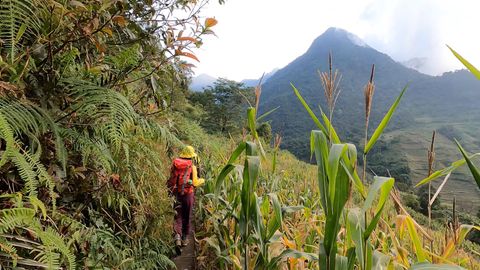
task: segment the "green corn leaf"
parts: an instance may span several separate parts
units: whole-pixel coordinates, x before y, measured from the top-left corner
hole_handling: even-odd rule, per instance
[[[324,114],[323,111],[321,112],[323,121],[324,121],[327,132],[328,132],[327,135],[330,134],[331,138],[333,143],[340,143],[340,140],[333,126],[328,118],[325,113]]]
[[[228,164],[233,164],[233,162],[235,162],[240,155],[245,149],[246,148],[246,144],[245,142],[241,142],[233,152],[230,157],[227,163]]]
[[[364,154],[367,154],[374,145],[388,124],[399,103],[401,99],[408,87],[408,85],[403,88],[403,89],[400,94],[396,99],[386,114],[370,139],[367,144],[364,151]]]
[[[476,167],[468,156],[463,148],[457,140],[455,138],[455,141],[466,162],[477,184],[480,189],[480,173],[477,167]]]
[[[459,266],[442,264],[421,263],[420,263],[418,263],[411,266],[410,270],[464,270],[466,269]]]
[[[232,164],[227,164],[222,170],[218,176],[217,177],[215,183],[215,192],[217,195],[220,194],[221,189],[223,185],[224,180],[227,176],[236,166]]]
[[[355,262],[355,247],[354,247],[347,249],[347,256],[348,264],[346,269],[349,270],[354,270]]]
[[[461,159],[452,163],[450,166],[440,170],[438,170],[433,173],[428,177],[423,179],[417,183],[415,187],[417,187],[426,184],[439,177],[445,176],[450,173],[454,171],[465,164],[466,160],[465,159]],[[469,158],[470,160],[480,155],[480,153],[472,154]]]
[[[277,110],[277,109],[281,107],[279,106],[263,114],[257,118],[257,122],[259,122],[266,117]]]
[[[266,235],[265,225],[264,225],[262,213],[260,209],[260,204],[259,204],[257,195],[254,193],[252,205],[252,217],[254,217],[254,222],[253,224],[256,232],[258,236],[259,244],[259,246],[263,246]],[[268,200],[264,199],[266,200],[268,204]]]
[[[258,135],[257,131],[256,130],[256,109],[252,107],[249,107],[247,111],[247,119],[248,125],[250,129],[252,135],[256,142],[258,142],[258,147],[260,148],[260,152],[264,158],[266,156]]]
[[[349,210],[347,218],[347,232],[354,243],[356,256],[361,266],[365,265],[364,261],[365,259],[365,250],[363,238],[365,223],[364,212],[358,208],[354,208]]]
[[[256,130],[256,112],[255,108],[251,107],[247,109],[247,120],[250,131],[254,138],[257,139],[258,137]]]
[[[248,141],[246,143],[246,155],[249,156],[256,156],[258,155],[257,146],[254,142]]]
[[[324,134],[328,134],[325,127],[323,126],[315,114],[303,98],[300,93],[292,83],[291,84],[291,85],[295,93],[295,94],[306,110],[314,122],[317,126]]]
[[[328,176],[329,188],[328,190],[331,203],[333,204],[335,197],[335,192],[337,187],[336,182],[337,184],[337,176],[339,167],[342,169],[340,165],[340,160],[345,153],[348,147],[344,144],[333,144],[330,150],[329,156],[328,159],[328,168],[327,172]]]
[[[405,220],[410,237],[415,248],[415,252],[417,257],[417,261],[420,262],[425,262],[427,261],[425,252],[422,245],[421,241],[417,233],[414,223],[411,218],[412,217],[407,216],[406,215]]]
[[[449,46],[447,44],[447,46],[458,60],[478,79],[480,80],[480,71],[474,66],[470,63],[454,50]]]
[[[328,152],[328,148],[326,136],[323,132],[317,130],[311,131],[311,148],[315,155],[318,170],[317,173],[317,182],[319,189],[321,204],[327,216],[331,213],[330,201],[328,195],[328,187],[327,168]]]
[[[280,229],[281,225],[283,221],[282,214],[282,209],[278,198],[276,194],[270,192],[269,196],[271,200],[273,207],[273,211],[274,217],[270,219],[268,225],[268,229],[266,237],[267,240],[271,239],[277,230]]]
[[[374,217],[371,221],[366,230],[364,234],[364,239],[368,239],[370,235],[375,228],[379,220],[382,211],[389,196],[390,192],[393,187],[394,183],[394,178],[381,177],[375,176],[373,184],[371,185],[366,199],[362,211],[366,212],[369,210],[375,198],[379,197],[375,211]]]

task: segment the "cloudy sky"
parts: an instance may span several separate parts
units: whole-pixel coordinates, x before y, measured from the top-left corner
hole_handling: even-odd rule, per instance
[[[305,52],[313,40],[331,26],[342,28],[357,35],[372,47],[389,55],[397,61],[405,61],[415,57],[428,58],[423,72],[436,75],[447,71],[461,68],[461,64],[450,54],[445,44],[449,44],[474,64],[480,67],[480,1],[474,0],[297,0],[227,0],[224,5],[218,5],[217,0],[212,0],[210,4],[203,10],[202,15],[215,17],[219,22],[214,29],[218,37],[206,37],[204,46],[195,52],[202,62],[196,64],[195,74],[206,73],[213,76],[239,80],[247,78],[258,78],[264,72],[283,67]]]

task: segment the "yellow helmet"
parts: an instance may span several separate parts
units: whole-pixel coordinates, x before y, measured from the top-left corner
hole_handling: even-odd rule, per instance
[[[196,152],[195,154],[195,150],[192,146],[188,145],[187,147],[186,145],[180,153],[180,158],[193,158],[197,156]]]

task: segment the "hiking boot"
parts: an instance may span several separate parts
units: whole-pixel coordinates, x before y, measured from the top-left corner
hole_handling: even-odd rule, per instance
[[[179,234],[176,234],[174,240],[175,238],[175,245],[178,246],[182,246],[182,242],[181,238]]]
[[[188,240],[186,236],[182,236],[181,242],[181,246],[184,247],[186,247],[188,244]]]

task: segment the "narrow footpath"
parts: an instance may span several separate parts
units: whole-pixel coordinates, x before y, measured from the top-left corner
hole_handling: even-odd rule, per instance
[[[175,264],[177,268],[177,270],[195,270],[197,269],[196,264],[196,251],[194,233],[190,233],[188,237],[188,244],[187,246],[182,248],[181,250],[181,254],[173,259],[173,261]]]

